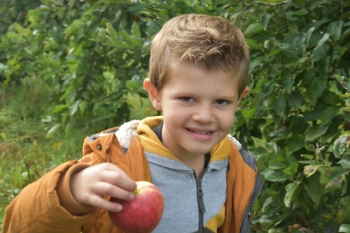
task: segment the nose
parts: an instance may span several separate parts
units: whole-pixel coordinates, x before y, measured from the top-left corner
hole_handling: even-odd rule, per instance
[[[198,105],[194,112],[192,117],[193,119],[194,120],[203,123],[209,123],[214,121],[214,117],[213,106],[212,106],[209,104],[201,103],[203,104]]]

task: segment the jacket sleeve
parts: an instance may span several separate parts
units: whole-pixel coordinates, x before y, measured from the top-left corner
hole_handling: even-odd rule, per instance
[[[7,206],[2,231],[4,233],[30,233],[34,232],[41,233],[47,232],[54,233],[77,233],[81,232],[81,227],[94,213],[94,208],[83,206],[78,207],[79,203],[75,203],[75,208],[79,208],[86,211],[85,214],[79,215],[78,216],[74,215],[61,205],[61,199],[68,205],[74,203],[74,201],[70,195],[69,187],[62,187],[70,183],[65,178],[70,175],[73,171],[81,170],[89,166],[89,163],[81,163],[77,161],[70,161],[60,165],[46,174],[38,180],[26,186],[14,200]],[[58,195],[58,185],[60,194],[65,196],[63,198]]]

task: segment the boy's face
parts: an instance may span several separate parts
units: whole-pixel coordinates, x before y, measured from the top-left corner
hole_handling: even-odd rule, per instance
[[[247,87],[242,96],[238,96],[238,80],[229,73],[219,70],[209,71],[190,64],[179,64],[173,72],[160,91],[157,91],[148,78],[145,80],[144,85],[148,92],[154,108],[163,112],[164,122],[162,133],[163,144],[167,148],[176,156],[181,160],[181,157],[196,156],[202,155],[208,152],[229,133],[234,121],[235,112],[242,97],[248,93],[249,89]]]

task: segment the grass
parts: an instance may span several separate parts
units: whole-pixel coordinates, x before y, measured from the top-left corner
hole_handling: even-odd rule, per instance
[[[6,207],[16,195],[20,192],[23,187],[37,179],[58,165],[66,161],[81,158],[82,142],[87,135],[101,131],[98,127],[90,128],[88,132],[77,127],[68,135],[60,131],[56,131],[53,137],[46,137],[47,132],[52,125],[46,120],[51,112],[50,88],[42,84],[37,80],[31,80],[27,79],[22,81],[21,85],[4,87],[0,84],[0,232]],[[131,116],[132,119],[142,119],[147,114],[156,114],[148,100],[141,100],[134,96],[128,96],[128,102],[134,106]]]
[[[14,86],[6,87],[0,86],[0,188],[0,224],[2,223],[3,215],[6,207],[9,203],[20,191],[23,187],[32,182],[59,164],[67,160],[78,158],[81,156],[81,142],[84,135],[78,135],[71,140],[67,140],[64,134],[58,134],[51,138],[46,138],[46,133],[48,125],[42,120],[48,112],[50,102],[48,88],[37,83],[27,80],[18,87]]]

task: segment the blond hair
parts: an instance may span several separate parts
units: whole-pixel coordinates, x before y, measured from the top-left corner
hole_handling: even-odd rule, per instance
[[[163,25],[161,30],[156,34],[152,41],[149,70],[150,79],[153,85],[159,90],[163,87],[172,69],[178,64],[182,62],[193,64],[209,70],[215,70],[219,69],[231,73],[234,77],[239,79],[238,84],[238,94],[241,95],[246,87],[248,82],[249,56],[249,49],[245,41],[243,33],[232,23],[228,20],[220,17],[200,14],[185,14],[171,19]]]

